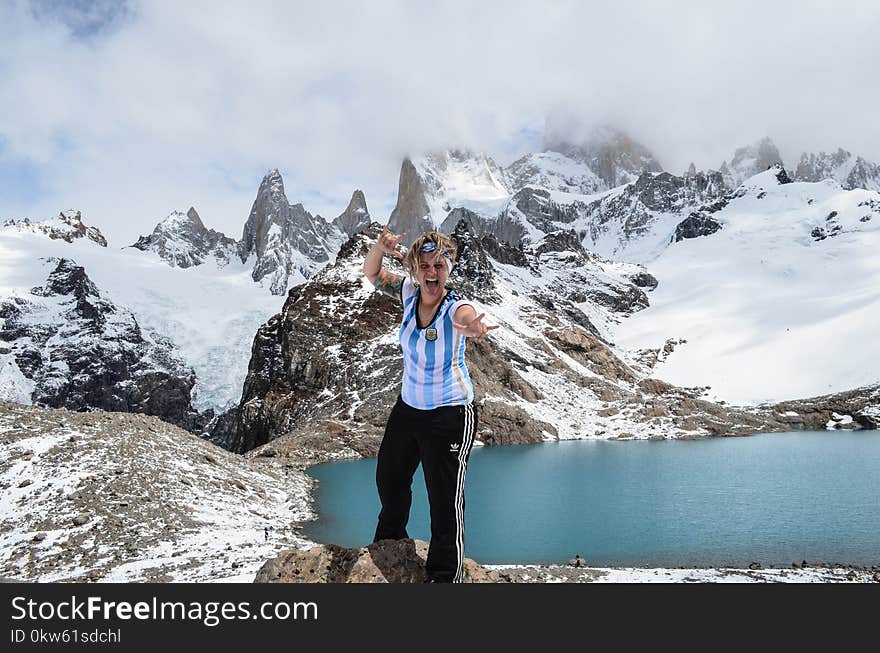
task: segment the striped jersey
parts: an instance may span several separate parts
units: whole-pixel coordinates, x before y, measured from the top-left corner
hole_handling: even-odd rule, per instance
[[[451,289],[441,302],[431,323],[420,329],[417,320],[420,290],[405,276],[402,286],[403,317],[399,332],[399,340],[403,353],[404,362],[401,395],[402,400],[411,407],[427,410],[441,406],[464,405],[471,403],[474,397],[474,390],[465,362],[465,348],[466,338],[455,330],[452,323],[455,311],[464,304],[473,305],[469,301],[461,299]]]

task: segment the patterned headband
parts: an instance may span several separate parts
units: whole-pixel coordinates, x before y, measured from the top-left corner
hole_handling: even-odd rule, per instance
[[[447,267],[448,273],[451,274],[453,266],[452,256],[448,249],[440,250],[440,255],[444,257]],[[427,241],[419,250],[419,253],[430,253],[438,250],[437,244],[431,241]]]
[[[438,248],[437,244],[431,241],[427,241],[419,250],[419,253],[430,253],[436,251]],[[441,255],[450,260],[452,259],[451,253],[447,250],[440,250]]]

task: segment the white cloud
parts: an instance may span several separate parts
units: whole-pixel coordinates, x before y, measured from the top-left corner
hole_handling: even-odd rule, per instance
[[[75,33],[76,16],[34,12],[23,1],[0,8],[0,166],[36,165],[44,191],[38,199],[0,199],[0,216],[26,212],[38,218],[75,206],[122,243],[148,231],[169,211],[195,205],[207,225],[238,237],[263,172],[276,166],[284,172],[289,199],[331,218],[342,210],[355,186],[363,188],[375,217],[386,218],[394,200],[401,157],[449,144],[468,145],[509,159],[552,109],[563,106],[586,122],[614,122],[632,131],[675,173],[693,160],[699,167],[715,167],[736,148],[769,133],[792,162],[802,150],[834,149],[839,145],[880,161],[880,139],[875,118],[880,99],[876,76],[880,6],[871,1],[823,4],[798,2],[683,3],[619,2],[612,6],[578,2],[375,2],[366,3],[208,2],[138,2],[104,31],[91,14],[87,36]]]

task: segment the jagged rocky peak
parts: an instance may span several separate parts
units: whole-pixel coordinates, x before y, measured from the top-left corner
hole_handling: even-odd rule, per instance
[[[2,226],[8,228],[35,233],[42,233],[53,239],[60,239],[70,243],[77,239],[85,237],[103,247],[107,247],[107,241],[98,228],[85,225],[82,221],[82,215],[80,211],[72,209],[61,211],[57,218],[39,221],[31,221],[27,217],[19,220],[11,219],[6,220]]]
[[[819,154],[809,153],[802,154],[794,175],[794,181],[818,182],[827,179],[832,179],[836,181],[845,189],[863,188],[869,190],[880,190],[880,165],[868,161],[859,156],[855,156],[841,147],[835,153],[820,152]]]
[[[243,264],[253,255],[256,259],[251,277],[256,281],[268,280],[271,292],[280,295],[285,294],[290,284],[302,282],[334,256],[344,238],[340,229],[324,220],[320,215],[312,215],[299,203],[291,206],[286,195],[282,177],[278,169],[272,169],[264,176],[242,234],[242,238],[238,245],[239,255]]]
[[[489,156],[464,149],[450,149],[442,152],[404,160],[400,174],[397,204],[390,217],[389,227],[393,232],[405,234],[404,242],[409,244],[422,233],[439,227],[446,220],[449,213],[457,208],[465,207],[487,219],[494,218],[509,194],[505,179],[505,171]]]
[[[350,238],[350,237],[369,226],[371,220],[364,194],[360,189],[354,191],[348,205],[343,213],[338,216],[333,220],[333,224]]]
[[[751,145],[738,148],[734,153],[729,165],[724,161],[720,169],[726,184],[729,188],[735,188],[748,178],[763,171],[776,164],[783,165],[782,159],[777,147],[769,137],[765,137]]]
[[[586,164],[604,183],[608,189],[633,181],[644,172],[662,172],[662,167],[657,159],[645,146],[636,141],[624,131],[611,126],[602,126],[593,129],[587,138],[581,140],[566,133],[565,127],[549,125],[545,133],[544,149],[560,153],[572,159]]]
[[[289,217],[290,207],[285,191],[282,177],[278,169],[272,169],[263,178],[260,185],[251,211],[243,229],[241,241],[241,258],[244,263],[253,252],[259,258],[264,255],[270,238],[270,231],[274,225],[279,233]]]
[[[428,205],[425,182],[417,170],[410,158],[405,158],[402,164],[399,178],[397,203],[390,216],[388,227],[394,233],[403,234],[405,244],[411,244],[420,234],[433,229],[433,222],[431,218],[431,210]]]
[[[173,211],[157,225],[149,236],[142,236],[131,247],[144,251],[153,251],[173,267],[187,268],[202,264],[206,258],[213,256],[221,266],[227,264],[236,251],[237,242],[221,233],[205,227],[198,213],[193,206],[187,212]]]

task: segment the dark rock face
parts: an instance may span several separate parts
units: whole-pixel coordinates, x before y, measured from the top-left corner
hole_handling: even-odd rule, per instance
[[[449,285],[458,289],[463,296],[489,303],[498,302],[499,298],[495,290],[492,267],[480,242],[470,233],[466,221],[461,220],[456,226],[451,235],[458,247],[456,262],[451,275]]]
[[[652,290],[656,288],[658,284],[657,279],[652,275],[646,272],[641,272],[630,277],[631,282],[636,286],[642,288],[647,288],[648,290]]]
[[[702,236],[708,236],[718,231],[722,228],[721,224],[710,217],[696,213],[692,213],[689,217],[680,223],[676,228],[673,238],[674,242],[678,242],[685,239],[696,238]]]
[[[366,202],[365,196],[361,190],[355,190],[345,211],[334,219],[332,223],[349,238],[364,229],[368,227],[371,221]]]
[[[550,193],[542,189],[524,188],[516,193],[511,199],[510,203],[525,216],[528,222],[538,229],[545,232],[556,231],[562,225],[571,223],[580,216],[580,211],[585,205],[580,202],[563,205],[558,204],[550,199]]]
[[[235,438],[238,410],[237,406],[215,415],[213,410],[209,409],[202,414],[202,419],[205,423],[201,428],[201,436],[205,439],[227,450],[233,450],[235,443]]]
[[[289,277],[297,271],[307,278],[322,264],[329,260],[328,251],[340,241],[338,231],[319,216],[313,216],[303,208],[302,204],[290,205],[285,194],[282,178],[278,170],[272,170],[263,178],[238,246],[241,262],[246,262],[251,255],[256,255],[256,261],[252,274],[254,281],[269,279],[272,294],[286,293]]]
[[[539,255],[549,252],[574,252],[585,258],[589,256],[582,246],[580,239],[576,233],[572,230],[561,230],[547,234],[534,250],[535,254]]]
[[[144,251],[153,251],[173,267],[186,268],[202,264],[206,259],[212,256],[221,264],[226,264],[236,252],[236,241],[215,230],[206,229],[195,209],[191,207],[185,215],[176,211],[156,226],[150,236],[142,236],[131,247]]]
[[[785,169],[779,164],[778,169],[776,174],[776,178],[780,185],[787,184],[792,182]]]
[[[355,413],[364,422],[381,422],[395,399],[385,388],[398,386],[402,364],[397,360],[398,346],[397,341],[377,342],[400,318],[399,302],[364,287],[360,267],[369,248],[378,237],[378,225],[373,224],[366,234],[357,234],[342,247],[336,263],[323,269],[305,284],[292,288],[281,312],[261,327],[255,338],[238,417],[235,451],[244,452],[313,421]],[[324,307],[331,296],[338,300],[332,315]],[[331,393],[331,398],[322,400],[320,395]],[[368,347],[371,355],[364,356]]]
[[[33,301],[17,297],[0,302],[0,315],[3,319],[0,340],[13,353],[16,363],[24,375],[35,384],[31,400],[41,406],[79,411],[98,409],[110,411],[136,412],[154,415],[190,430],[197,430],[203,426],[203,418],[191,408],[190,395],[196,376],[177,356],[170,341],[157,334],[144,334],[131,313],[102,298],[98,289],[80,266],[68,259],[53,259],[57,264],[43,286],[32,289]]]
[[[521,247],[514,247],[498,240],[492,233],[479,238],[484,251],[495,260],[501,263],[522,267],[527,267],[528,263],[524,252]]]
[[[426,201],[427,190],[421,177],[410,159],[406,157],[402,164],[400,173],[397,204],[392,212],[388,222],[389,230],[397,234],[404,234],[404,243],[410,245],[420,234],[433,230],[433,224],[430,217],[430,209]]]

